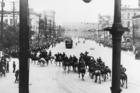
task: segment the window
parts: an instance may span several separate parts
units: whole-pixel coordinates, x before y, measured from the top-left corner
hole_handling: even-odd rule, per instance
[[[15,24],[17,24],[17,19],[15,19]]]
[[[13,19],[10,19],[10,25],[14,24],[13,23]]]
[[[136,13],[134,13],[134,16],[136,16]]]
[[[8,24],[8,19],[5,19],[5,23]]]
[[[130,21],[128,21],[127,26],[130,27]]]
[[[130,17],[130,13],[128,13],[128,20]]]

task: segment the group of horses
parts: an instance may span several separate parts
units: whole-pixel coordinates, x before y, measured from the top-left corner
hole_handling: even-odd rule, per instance
[[[88,53],[89,52],[81,53],[79,58],[74,55],[71,55],[69,56],[63,52],[64,53],[58,53],[54,54],[54,56],[53,57],[51,51],[47,52],[46,49],[35,49],[31,51],[30,57],[32,60],[32,62],[45,66],[43,65],[47,64],[47,66],[50,61],[51,63],[53,59],[55,63],[55,64],[63,67],[64,71],[69,73],[71,71],[78,73],[80,79],[81,76],[83,81],[84,80],[86,79],[84,78],[86,73],[88,72],[89,73],[89,77],[92,79],[94,79],[94,82],[100,83],[104,81],[104,83],[107,79],[111,79],[111,73],[112,73],[110,68],[106,65],[105,66],[105,62],[102,61],[101,57],[100,57],[96,59],[92,56],[89,56]],[[127,89],[127,76],[125,72],[121,70],[120,79],[121,86],[124,87],[125,84]]]
[[[56,58],[55,60],[56,64],[59,63],[59,66],[62,62],[62,65],[64,69],[64,70],[69,72],[71,69],[72,68],[74,72],[78,72],[80,78],[80,74],[82,76],[82,80],[84,80],[84,78],[85,74],[88,70],[90,78],[93,79],[95,76],[95,81],[96,83],[99,79],[99,83],[101,83],[101,78],[102,76],[105,82],[107,78],[109,78],[110,75],[111,77],[111,71],[108,66],[105,66],[105,63],[100,59],[102,58],[97,59],[97,61],[93,58],[95,57],[90,56],[89,57],[87,52],[83,53],[81,53],[79,58],[77,58],[77,57],[73,55],[72,57],[70,54],[69,58],[65,53],[61,53],[55,54],[55,58]]]
[[[71,55],[69,56],[64,53],[59,53],[55,54],[55,58],[56,66],[58,63],[60,67],[61,66],[61,64],[64,69],[64,71],[69,73],[71,69],[72,71],[73,69],[73,71],[78,73],[79,75],[79,79],[81,76],[83,81],[84,79],[84,77],[87,72],[89,73],[89,76],[92,80],[93,78],[95,82],[97,82],[102,83],[100,82],[105,81],[110,78],[111,78],[111,70],[107,65],[106,67],[105,62],[102,61],[101,57],[100,57],[95,60],[95,58],[91,56],[88,55],[88,52],[84,52],[86,53],[81,53],[79,58],[74,55],[73,56]],[[121,85],[123,88],[125,83],[126,87],[127,89],[127,76],[125,72],[123,71],[121,71],[120,78]]]
[[[52,61],[51,58],[52,60],[52,55],[51,51],[47,52],[46,49],[33,49],[30,53],[30,57],[32,61],[33,62],[38,64],[42,66],[45,66],[45,63],[47,66],[50,60]]]

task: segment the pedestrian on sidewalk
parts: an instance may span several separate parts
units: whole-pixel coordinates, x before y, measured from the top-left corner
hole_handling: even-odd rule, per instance
[[[15,75],[15,83],[19,81],[19,70],[16,70]]]
[[[6,68],[6,72],[9,73],[9,61],[7,61]]]
[[[16,67],[15,60],[13,63],[13,73],[15,73]]]

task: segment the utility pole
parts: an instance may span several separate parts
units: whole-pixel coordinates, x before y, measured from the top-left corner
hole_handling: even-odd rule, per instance
[[[11,2],[13,3],[13,30],[15,31],[16,26],[15,25],[15,1]]]
[[[20,0],[20,24],[19,39],[19,49],[20,47],[19,52],[19,93],[29,93],[29,11],[28,4],[28,0]]]
[[[124,31],[128,31],[128,28],[124,28],[121,23],[121,0],[114,0],[114,22],[112,27],[110,29],[110,27],[103,29],[105,30],[109,30],[112,35],[112,42],[113,46],[112,50],[113,54],[112,52],[113,55],[112,56],[112,80],[111,93],[119,93],[121,92],[120,85],[120,72],[121,56],[121,38],[124,32]],[[88,3],[92,0],[83,0],[84,2]]]
[[[38,36],[38,43],[37,47],[39,47],[40,40],[40,36],[41,24],[41,14],[39,14],[39,23]]]
[[[4,11],[4,7],[5,5],[4,0],[2,0],[1,3],[1,29],[0,42],[0,51],[2,51],[3,47],[3,23]]]
[[[48,26],[50,26],[49,29],[49,42],[53,43],[52,42],[52,20],[49,20],[50,25]]]
[[[54,39],[56,37],[56,33],[55,30],[56,32],[55,27],[55,11],[53,11],[53,34],[54,38],[53,36]]]
[[[119,93],[121,92],[120,85],[120,72],[121,56],[121,39],[122,35],[124,32],[124,30],[121,23],[121,5],[120,7],[121,3],[121,0],[115,0],[115,4],[114,15],[114,21],[112,29],[110,29],[110,33],[112,34],[112,41],[113,47],[112,51],[113,49],[112,62],[112,83],[111,92],[114,93]]]
[[[114,22],[112,28],[106,28],[106,30],[109,30],[112,35],[112,45],[113,43],[112,54],[113,54],[112,57],[112,80],[111,93],[119,93],[121,92],[120,85],[120,73],[121,75],[120,71],[121,57],[121,39],[124,32],[125,31],[129,31],[128,28],[124,28],[121,23],[121,0],[115,0],[114,4],[115,2],[114,17]]]
[[[44,17],[45,21],[44,25],[45,29],[43,30],[47,31],[47,15],[45,15],[45,19]]]

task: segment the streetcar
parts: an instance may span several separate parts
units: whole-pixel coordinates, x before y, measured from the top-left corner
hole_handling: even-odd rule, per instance
[[[73,40],[71,38],[67,38],[65,41],[65,46],[67,49],[71,49],[73,46]]]

